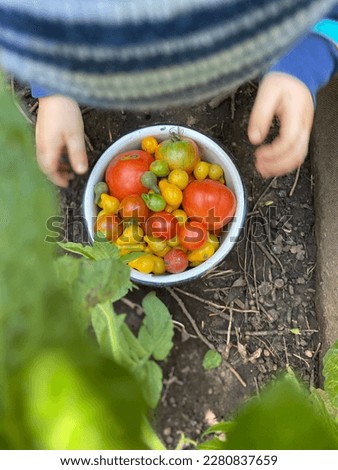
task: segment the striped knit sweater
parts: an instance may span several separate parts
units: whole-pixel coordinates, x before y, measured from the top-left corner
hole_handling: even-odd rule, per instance
[[[0,0],[0,65],[22,80],[35,83],[53,93],[61,93],[72,97],[80,103],[103,107],[139,109],[189,103],[208,98],[222,91],[228,90],[261,73],[336,4],[335,0],[109,0]]]

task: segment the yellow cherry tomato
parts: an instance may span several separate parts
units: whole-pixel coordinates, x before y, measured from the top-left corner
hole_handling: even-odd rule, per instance
[[[135,224],[129,224],[124,230],[122,234],[117,238],[116,243],[116,244],[121,246],[142,243],[143,241],[143,237],[144,233],[142,229],[142,228]]]
[[[215,180],[219,180],[222,176],[223,178],[223,170],[220,165],[216,164],[211,164],[209,168],[209,172],[208,175],[210,179]]]
[[[177,186],[179,189],[184,190],[187,186],[189,182],[189,176],[187,172],[181,169],[173,169],[169,174],[168,178],[168,182]]]
[[[173,247],[177,247],[179,245],[179,241],[178,236],[175,237],[167,241],[168,245],[168,246]]]
[[[165,265],[163,258],[159,257],[160,256],[153,255],[154,265],[152,272],[155,274],[164,274],[166,270]]]
[[[167,204],[165,208],[165,211],[169,213],[173,213],[173,211],[178,209],[179,205],[175,205],[175,206]]]
[[[104,215],[107,215],[105,211],[102,209],[102,210],[98,212],[97,217],[97,219]]]
[[[201,262],[205,261],[211,257],[214,253],[215,252],[215,248],[212,243],[211,244],[209,241],[205,242],[203,246],[195,250],[194,250],[188,254],[188,260],[191,262],[197,262],[195,261]]]
[[[158,184],[162,195],[168,205],[173,206],[177,206],[178,208],[180,204],[181,204],[183,199],[183,195],[181,189],[175,185],[170,183],[163,179]]]
[[[164,258],[164,257],[171,249],[171,247],[169,246],[165,246],[167,247],[162,250],[157,252],[156,251],[156,255],[162,257],[160,258]]]
[[[219,247],[220,243],[218,237],[216,235],[208,233],[207,237],[207,241],[213,245],[215,249],[215,252]]]
[[[144,254],[138,258],[129,262],[128,265],[132,268],[137,270],[145,274],[149,274],[153,271],[155,263],[153,257],[153,255],[149,254]]]
[[[201,265],[203,261],[192,261],[194,262],[189,262],[189,266],[191,267],[195,267],[200,265],[200,263]]]
[[[144,236],[144,240],[147,244],[150,250],[154,253],[160,252],[165,249],[167,248],[167,241],[156,237],[148,236]]]
[[[225,184],[225,180],[224,177],[221,177],[221,179],[220,177],[218,181],[223,184]]]
[[[141,149],[151,154],[154,154],[158,145],[159,145],[157,140],[155,137],[151,136],[147,136],[141,140]]]
[[[104,213],[109,214],[116,214],[119,208],[120,202],[116,197],[111,196],[106,193],[102,193],[99,201],[98,206],[103,209]]]
[[[177,218],[179,226],[180,225],[182,225],[187,221],[188,217],[184,210],[181,209],[177,209],[173,211],[172,214],[173,215]]]
[[[210,165],[209,163],[204,161],[200,161],[196,166],[193,172],[194,175],[197,180],[203,180],[207,177],[209,173],[209,169]]]
[[[126,245],[120,246],[122,245],[115,245],[118,247],[120,256],[122,256],[128,254],[132,252],[141,252],[145,251],[145,245],[141,244],[135,244],[131,245]]]

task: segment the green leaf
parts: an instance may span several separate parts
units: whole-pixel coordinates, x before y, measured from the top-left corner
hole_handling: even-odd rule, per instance
[[[198,444],[197,449],[200,450],[222,450],[226,448],[225,446],[225,442],[215,437],[215,438],[208,440],[202,443]]]
[[[91,323],[95,333],[99,346],[104,353],[116,360],[116,347],[117,348],[121,349],[120,341],[122,324],[124,323],[124,316],[122,315],[117,316],[113,319],[114,312],[110,303],[95,306],[91,311]],[[117,357],[120,357],[118,352]]]
[[[123,263],[128,264],[129,262],[134,260],[137,259],[143,255],[144,255],[144,252],[132,252],[125,255],[121,256],[121,258],[120,258]]]
[[[68,255],[63,255],[65,256],[61,256],[54,260],[54,264],[56,273],[60,281],[64,282],[67,285],[71,293],[73,287],[75,283],[79,277],[81,264],[79,259]]]
[[[79,277],[74,287],[78,296],[87,307],[92,307],[99,303],[103,303],[107,300],[114,302],[123,297],[131,287],[131,283],[129,279],[130,269],[117,260],[105,259],[93,262],[89,260],[81,259],[80,266]]]
[[[233,428],[234,424],[234,422],[232,421],[229,421],[225,422],[221,422],[211,426],[205,431],[203,433],[201,437],[205,437],[206,435],[219,432],[223,433],[227,433],[228,432]]]
[[[107,259],[119,259],[119,252],[117,247],[110,242],[105,239],[104,240],[101,238],[99,238],[94,241],[93,246],[93,253],[94,259],[98,260]]]
[[[337,449],[338,443],[338,436],[327,423],[323,421],[322,416],[310,401],[308,391],[302,386],[289,377],[283,377],[271,384],[262,391],[259,398],[253,399],[239,409],[235,422],[235,426],[227,433],[226,449],[249,449],[258,450],[262,449],[281,450],[285,449],[294,450],[320,450]]]
[[[162,390],[162,382],[163,376],[162,369],[153,361],[148,360],[140,367],[136,369],[135,374],[136,377],[140,382],[143,395],[146,402],[150,408],[154,409],[157,405],[160,399]]]
[[[145,350],[140,342],[133,333],[130,329],[127,324],[124,323],[121,328],[121,341],[123,350],[128,354],[133,361],[138,365],[138,363],[148,357],[147,351]]]
[[[65,250],[72,253],[80,255],[88,259],[94,260],[113,259],[118,259],[119,257],[118,248],[110,242],[105,238],[100,237],[95,240],[92,246],[90,245],[84,245],[80,243],[70,242],[58,242],[58,245]]]
[[[25,382],[25,407],[21,418],[34,438],[36,448],[45,449],[89,450],[94,449],[144,449],[145,445],[141,437],[145,407],[139,388],[135,380],[126,371],[109,360],[98,356],[87,348],[81,352],[77,349],[73,356],[61,347],[42,349],[34,360],[28,366],[24,376]]]
[[[334,344],[326,353],[323,360],[323,374],[325,378],[324,386],[324,390],[327,392],[334,407],[338,408],[338,339]]]
[[[338,434],[338,410],[332,403],[330,399],[328,394],[324,390],[311,388],[311,393],[309,398],[311,402],[321,416],[323,421],[325,421],[327,425],[331,427],[334,432],[335,430]]]
[[[74,297],[70,297],[65,285],[65,271],[62,280],[56,276],[55,263],[56,245],[45,240],[49,220],[58,214],[56,191],[37,167],[32,137],[32,132],[14,104],[12,98],[6,91],[5,83],[0,78],[0,143],[1,147],[0,170],[0,260],[0,441],[3,449],[130,449],[144,449],[149,448],[143,439],[144,417],[148,410],[141,395],[138,384],[127,371],[102,355],[93,347],[89,338],[79,333],[78,323],[74,320],[79,313]],[[63,260],[73,283],[82,266]],[[18,208],[23,208],[18,218]]]
[[[290,329],[290,332],[295,335],[301,335],[300,329],[298,328],[292,328],[294,329]]]
[[[172,318],[166,306],[157,298],[155,293],[151,292],[144,298],[142,303],[145,313],[145,317],[139,332],[138,338],[144,349],[157,360],[164,360],[170,352],[173,345],[172,341],[174,333]]]
[[[58,242],[58,245],[66,251],[76,254],[80,255],[88,259],[94,260],[95,259],[93,255],[93,250],[92,246],[88,245],[84,245],[80,243],[70,242]]]
[[[208,350],[204,357],[202,365],[203,365],[203,368],[207,370],[212,369],[219,367],[222,361],[222,357],[221,354],[214,350]]]

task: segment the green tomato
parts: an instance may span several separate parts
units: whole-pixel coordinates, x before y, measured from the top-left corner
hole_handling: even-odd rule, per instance
[[[160,191],[157,185],[157,179],[156,175],[152,172],[151,171],[147,171],[143,173],[141,179],[141,183],[147,188],[152,189],[155,193],[159,194],[161,192]]]
[[[104,182],[98,182],[95,186],[94,188],[95,200],[94,199],[95,204],[98,204],[103,193],[108,193],[109,191],[107,184]]]
[[[149,209],[154,212],[160,212],[164,210],[166,206],[166,202],[162,195],[153,193],[149,194],[143,193],[142,198],[146,204]]]
[[[154,173],[157,177],[164,177],[168,175],[170,171],[169,166],[167,162],[163,160],[162,161],[158,160],[156,160],[152,162],[150,166],[150,171]]]

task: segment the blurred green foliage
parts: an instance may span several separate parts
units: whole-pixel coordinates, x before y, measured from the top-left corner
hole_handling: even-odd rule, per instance
[[[200,450],[214,449],[287,450],[338,450],[338,431],[337,410],[334,403],[337,398],[336,393],[331,394],[332,384],[338,383],[337,364],[336,360],[330,363],[329,359],[337,356],[337,342],[328,352],[324,361],[326,368],[326,383],[329,387],[328,391],[316,389],[309,390],[296,377],[294,373],[290,370],[283,374],[264,388],[260,395],[253,398],[240,406],[233,421],[223,422],[209,428],[202,437],[209,436],[197,446]],[[210,440],[209,435],[214,435]]]
[[[0,80],[0,176],[0,348],[0,445],[2,449],[146,449],[150,447],[163,447],[145,419],[148,411],[137,381],[128,371],[100,352],[96,346],[80,330],[86,305],[78,298],[74,298],[64,284],[57,277],[54,262],[56,253],[54,244],[49,244],[44,241],[47,219],[57,213],[55,190],[44,178],[36,165],[31,133],[15,106],[4,82]],[[109,297],[107,285],[96,293],[100,299]],[[102,266],[94,266],[101,272]],[[91,303],[94,297],[84,301]]]

